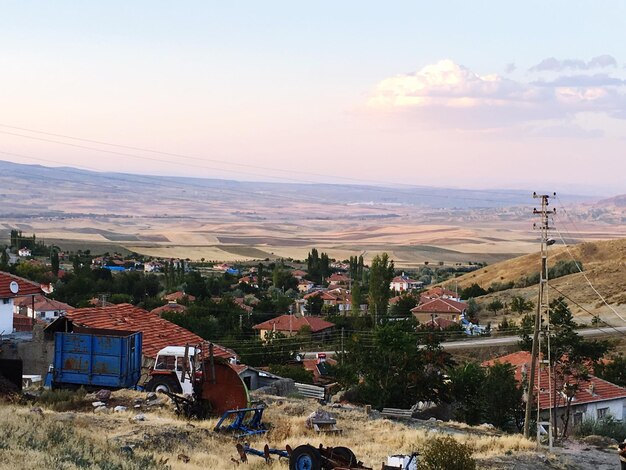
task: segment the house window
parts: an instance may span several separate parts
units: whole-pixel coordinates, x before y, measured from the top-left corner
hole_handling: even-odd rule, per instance
[[[609,408],[607,407],[603,408],[598,408],[597,411],[597,417],[598,419],[602,419],[608,416],[608,414]]]
[[[581,412],[576,412],[578,413],[574,413],[573,420],[573,422],[574,426],[578,426],[582,424],[583,420],[583,413]]]

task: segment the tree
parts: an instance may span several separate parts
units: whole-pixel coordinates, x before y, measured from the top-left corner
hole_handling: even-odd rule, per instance
[[[478,315],[481,309],[477,301],[473,298],[469,298],[467,302],[467,307],[466,311],[468,320],[474,323],[478,323]]]
[[[337,377],[341,384],[351,389],[347,393],[357,402],[368,403],[379,409],[387,407],[409,408],[419,400],[439,402],[447,396],[446,380],[443,371],[448,365],[448,361],[442,359],[436,344],[431,344],[419,350],[415,333],[415,321],[408,319],[383,325],[368,334],[356,333],[348,337],[344,346],[345,352],[339,356],[344,364],[336,367]]]
[[[2,249],[0,256],[0,270],[6,271],[9,267],[9,257],[7,252],[7,248],[5,245]]]
[[[51,266],[52,272],[55,278],[59,275],[58,274],[60,266],[59,255],[57,250],[52,248],[50,257],[51,261]]]
[[[473,362],[468,362],[452,369],[449,374],[451,382],[451,394],[454,401],[454,414],[455,418],[469,424],[474,425],[481,423],[485,404],[482,388],[486,374],[485,369],[478,364]]]
[[[462,299],[467,299],[479,297],[487,294],[488,292],[479,285],[477,283],[473,283],[468,287],[461,290],[460,294]]]
[[[361,286],[359,281],[353,281],[352,286],[351,292],[351,296],[352,314],[360,314],[361,306],[364,302]]]
[[[328,255],[324,253],[319,254],[317,249],[313,247],[307,258],[307,269],[309,278],[317,284],[322,284],[324,280],[330,275],[330,264]]]
[[[369,289],[369,301],[370,309],[373,309],[375,316],[386,315],[390,296],[391,295],[390,284],[394,276],[394,263],[389,258],[387,252],[380,255],[376,255],[372,261],[370,270]]]
[[[315,315],[319,315],[322,313],[322,309],[324,304],[323,300],[320,295],[312,295],[307,299],[306,306],[306,310],[308,314]]]
[[[523,407],[522,400],[523,391],[516,381],[515,374],[515,368],[511,364],[498,362],[487,368],[486,375],[482,387],[482,394],[485,401],[484,419],[498,428],[505,428],[509,423],[514,422],[520,426]]]
[[[391,308],[391,312],[393,316],[401,317],[402,316],[407,317],[411,315],[411,309],[415,308],[420,299],[411,294],[407,294],[400,297],[396,303]]]
[[[510,302],[510,310],[515,313],[518,313],[520,316],[528,312],[532,311],[534,305],[532,301],[524,299],[522,296],[513,296]]]
[[[520,338],[518,344],[522,350],[530,352],[532,348],[532,344],[534,332],[534,328],[535,316],[527,314],[523,316],[520,325]]]
[[[505,307],[499,298],[495,298],[488,304],[487,305],[487,309],[492,312],[496,315],[497,315],[498,311]]]
[[[609,361],[605,362],[603,361],[596,364],[594,368],[594,375],[622,387],[626,387],[626,358],[622,355],[612,355]]]
[[[591,340],[586,340],[575,331],[577,326],[569,308],[562,297],[552,300],[549,305],[550,337],[550,365],[552,369],[553,413],[555,413],[560,401],[564,399],[566,408],[562,431],[562,437],[567,437],[572,402],[578,391],[587,383],[590,373],[590,367],[593,368],[608,351],[609,345],[607,341]],[[547,357],[547,341],[542,343],[544,357]],[[556,415],[553,421],[556,422]],[[555,436],[557,431],[555,427]]]

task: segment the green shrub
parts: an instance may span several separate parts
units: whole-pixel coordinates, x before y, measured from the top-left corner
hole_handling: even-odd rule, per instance
[[[441,436],[443,437],[434,438],[427,443],[422,453],[420,464],[420,469],[425,470],[476,470],[476,463],[472,455],[472,451],[469,446],[459,442],[450,436]]]
[[[591,435],[596,435],[610,437],[620,442],[623,440],[626,433],[626,423],[615,420],[612,416],[608,416],[598,420],[589,419],[582,422],[575,430],[575,435],[579,437],[583,437]]]

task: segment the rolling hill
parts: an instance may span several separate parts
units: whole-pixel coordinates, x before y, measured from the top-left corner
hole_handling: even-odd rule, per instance
[[[565,296],[573,312],[581,323],[590,323],[593,314],[613,325],[625,326],[626,322],[618,316],[626,317],[626,238],[607,241],[588,242],[567,246],[557,246],[549,250],[548,265],[552,266],[559,261],[575,260],[582,263],[584,273],[576,273],[549,280],[549,297]],[[517,281],[523,277],[538,272],[540,268],[540,258],[538,252],[503,261],[486,267],[455,279],[460,289],[475,283],[486,289],[496,283],[504,284]],[[528,287],[508,289],[478,298],[484,303],[495,297],[505,301],[518,294],[535,302],[538,294],[538,285]],[[605,305],[598,294],[602,296],[611,307]]]

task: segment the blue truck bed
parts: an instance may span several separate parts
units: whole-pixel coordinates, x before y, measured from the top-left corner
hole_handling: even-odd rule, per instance
[[[84,329],[80,332],[67,333],[61,332],[55,333],[55,350],[53,368],[51,376],[52,387],[61,387],[65,385],[77,385],[110,388],[131,388],[136,385],[141,375],[142,347],[142,334],[130,332],[113,330],[94,330]]]

